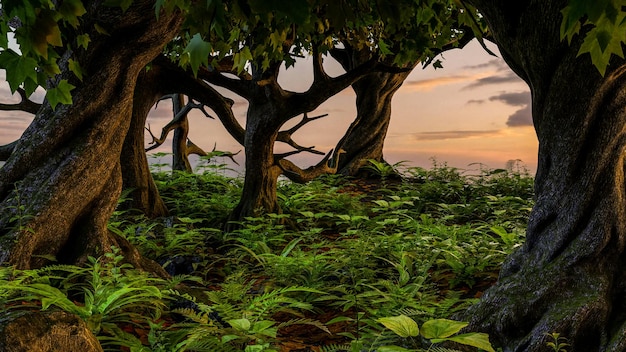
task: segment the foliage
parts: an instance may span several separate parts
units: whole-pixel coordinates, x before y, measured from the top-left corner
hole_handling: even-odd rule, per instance
[[[560,337],[562,336],[558,333],[555,332],[550,334],[546,334],[551,341],[547,342],[546,345],[551,348],[554,352],[567,352],[566,348],[570,346],[571,345],[567,343],[567,339],[564,337]]]
[[[277,351],[282,342],[303,330],[309,333],[312,328],[324,334],[325,351],[359,351],[366,348],[394,351],[430,347],[432,352],[445,348],[419,344],[411,327],[402,332],[384,327],[399,316],[408,324],[419,326],[420,336],[434,342],[454,336],[431,335],[428,329],[466,307],[495,281],[502,259],[523,241],[523,230],[532,202],[532,178],[518,170],[482,170],[473,174],[439,164],[432,169],[406,168],[402,180],[390,180],[383,188],[337,176],[325,177],[304,185],[281,181],[279,188],[280,200],[285,213],[245,219],[238,230],[227,234],[220,230],[240,192],[241,181],[213,171],[200,174],[155,172],[156,182],[174,216],[150,220],[133,210],[115,211],[108,228],[126,238],[146,256],[158,261],[174,277],[170,281],[149,277],[130,268],[115,251],[102,258],[91,258],[85,267],[55,265],[36,271],[15,272],[10,268],[0,268],[0,304],[12,311],[19,309],[62,309],[79,315],[89,323],[106,350],[119,350],[121,346],[134,351]]]
[[[562,40],[566,38],[570,44],[574,36],[583,33],[584,39],[579,51],[578,56],[589,52],[592,62],[603,77],[612,55],[624,58],[622,44],[626,42],[626,13],[621,0],[604,0],[598,1],[570,0],[567,7],[562,10],[563,18],[560,31]]]

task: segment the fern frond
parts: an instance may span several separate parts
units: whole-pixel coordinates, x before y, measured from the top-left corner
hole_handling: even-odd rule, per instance
[[[351,350],[351,345],[349,344],[332,344],[328,345],[322,346],[320,348],[320,352],[346,352]]]
[[[305,318],[300,318],[298,319],[294,319],[284,322],[280,323],[277,327],[278,329],[294,325],[310,325],[316,327],[325,332],[329,334],[331,334],[331,333],[327,326],[320,322],[321,321]]]

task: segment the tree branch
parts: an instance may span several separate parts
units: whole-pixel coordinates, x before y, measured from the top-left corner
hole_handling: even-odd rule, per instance
[[[192,99],[176,114],[172,120],[162,128],[161,136],[158,138],[153,134],[149,125],[146,129],[150,134],[152,138],[151,147],[146,148],[146,152],[156,149],[164,143],[166,139],[168,134],[173,130],[181,126],[184,122],[184,120],[189,112],[194,108],[202,109],[202,104],[195,103]]]
[[[345,151],[341,150],[331,150],[319,163],[306,169],[302,169],[294,164],[294,163],[286,159],[277,160],[276,163],[281,169],[284,175],[293,182],[300,183],[306,183],[324,174],[334,174],[337,172],[338,162],[337,163],[338,157]]]
[[[174,90],[180,92],[212,109],[215,113],[231,136],[240,144],[243,145],[245,136],[245,130],[239,123],[235,117],[232,108],[234,101],[222,95],[213,87],[201,79],[195,78],[191,72],[184,70],[165,57],[161,56],[153,63],[158,65],[168,73],[169,82],[177,84]]]
[[[31,101],[26,95],[26,92],[22,88],[18,88],[17,91],[21,98],[21,102],[14,104],[6,104],[0,103],[0,110],[5,111],[24,111],[32,114],[36,114],[39,109],[41,104]]]

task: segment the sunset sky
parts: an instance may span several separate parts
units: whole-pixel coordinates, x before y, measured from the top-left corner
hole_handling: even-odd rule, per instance
[[[392,119],[385,145],[385,158],[392,163],[406,160],[406,165],[428,167],[432,165],[431,157],[438,162],[465,169],[478,169],[473,163],[481,163],[490,168],[503,168],[509,160],[520,159],[532,173],[536,168],[538,147],[530,116],[530,95],[527,85],[516,76],[499,57],[490,56],[476,42],[472,42],[465,49],[446,52],[442,59],[444,69],[416,68],[393,98]],[[328,117],[310,123],[293,136],[297,143],[306,146],[313,146],[325,152],[333,148],[356,114],[354,92],[349,88],[331,99],[309,115],[329,114]],[[218,121],[209,119],[196,110],[190,117],[190,140],[209,151],[216,144],[218,150],[236,152],[242,148],[225,131]],[[32,119],[28,114],[0,110],[0,144],[5,144],[17,139]],[[312,70],[309,61],[303,60],[294,67],[282,72],[279,81],[285,89],[303,91],[311,84]],[[155,133],[171,119],[171,105],[163,101],[151,114],[148,122]],[[235,96],[234,111],[241,123],[245,123],[246,101]],[[302,154],[292,158],[298,165],[305,167],[318,160],[317,156]],[[7,84],[2,84],[0,92],[4,102],[17,101],[15,97],[11,98]],[[334,75],[341,73],[336,65],[328,64],[328,72]],[[171,152],[168,144],[155,151]],[[243,166],[243,152],[235,158]],[[289,149],[277,144],[276,150],[283,151]]]

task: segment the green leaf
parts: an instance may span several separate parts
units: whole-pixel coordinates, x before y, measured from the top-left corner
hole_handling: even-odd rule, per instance
[[[192,38],[182,53],[189,57],[189,63],[195,76],[197,74],[198,70],[201,65],[208,66],[208,59],[211,52],[211,44],[203,40],[201,35],[197,32]]]
[[[99,24],[95,22],[94,27],[99,34],[106,35],[110,35],[106,29]]]
[[[378,322],[382,324],[387,328],[391,330],[398,335],[405,338],[410,336],[414,337],[419,335],[419,329],[417,324],[414,320],[407,316],[403,315],[392,317],[385,317],[377,319]]]
[[[469,324],[465,322],[460,322],[452,320],[446,319],[433,319],[425,322],[422,326],[421,333],[423,337],[429,339],[433,339],[446,338],[458,332],[463,328]]]
[[[72,59],[69,59],[68,64],[68,66],[71,72],[73,72],[82,82],[83,78],[84,72],[78,62]]]
[[[249,330],[251,326],[251,322],[247,319],[245,318],[241,318],[239,319],[234,319],[226,321],[231,325],[231,326],[237,330],[244,332],[250,331]]]
[[[14,93],[21,84],[28,80],[36,82],[38,81],[37,70],[37,62],[34,58],[21,56],[11,49],[0,51],[0,68],[6,69],[6,79],[9,84],[12,93]]]
[[[389,48],[387,44],[381,39],[379,39],[378,44],[379,49],[382,54],[385,55],[392,55],[393,53]]]
[[[490,342],[487,334],[483,333],[468,333],[442,339],[432,339],[431,342],[434,343],[438,343],[446,341],[451,341],[470,346],[476,347],[480,349],[484,350],[488,352],[495,352],[495,351]]]
[[[71,89],[72,91],[75,87],[66,80],[61,80],[57,86],[58,87],[48,89],[46,94],[46,98],[50,104],[53,110],[59,103],[64,104],[72,104]]]
[[[59,12],[62,16],[63,20],[67,23],[69,23],[72,27],[77,28],[79,24],[78,16],[79,17],[86,13],[86,10],[81,0],[64,0],[60,8],[59,7]]]
[[[234,67],[238,73],[239,73],[243,72],[248,61],[252,60],[253,57],[248,47],[244,47],[243,49],[236,53],[235,52],[234,59]]]
[[[76,40],[79,47],[81,47],[85,49],[87,49],[89,44],[91,40],[88,34],[80,34],[82,35],[78,35]]]

